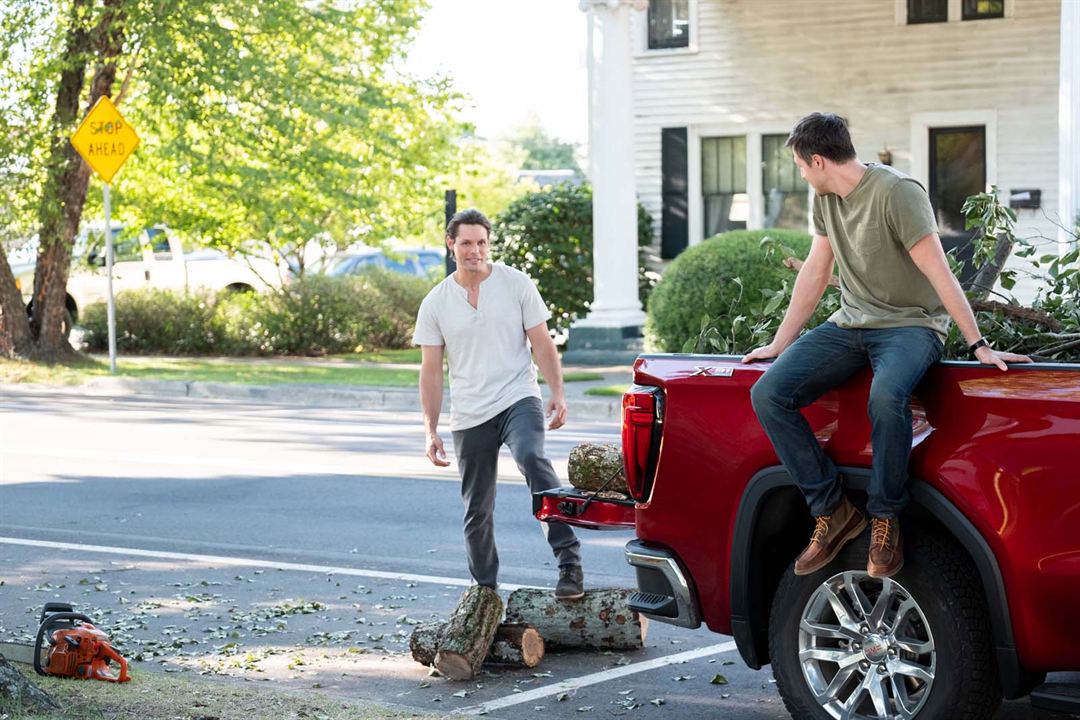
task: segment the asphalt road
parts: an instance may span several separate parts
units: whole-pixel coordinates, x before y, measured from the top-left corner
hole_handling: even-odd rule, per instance
[[[98,397],[0,387],[0,640],[30,638],[43,602],[67,600],[108,629],[125,654],[148,667],[274,682],[441,713],[465,710],[509,719],[545,713],[558,718],[616,715],[759,720],[788,718],[768,672],[745,669],[728,637],[651,623],[645,649],[628,653],[551,653],[536,670],[494,670],[467,684],[432,677],[408,656],[407,638],[415,622],[449,614],[468,581],[460,524],[462,511],[455,471],[434,469],[420,454],[423,442],[419,414],[320,409],[217,401]],[[529,494],[507,454],[501,465],[496,516],[503,585],[553,586],[557,569],[530,510]],[[634,578],[621,549],[632,533],[581,532],[587,587],[633,587]],[[549,436],[547,450],[563,477],[568,450],[581,441],[617,441],[617,425],[573,422]],[[997,717],[1010,720],[1032,717],[1026,703],[1008,703]]]

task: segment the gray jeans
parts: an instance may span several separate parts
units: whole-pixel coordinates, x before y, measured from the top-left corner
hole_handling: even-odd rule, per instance
[[[465,505],[464,532],[470,571],[478,585],[496,586],[499,564],[494,535],[494,511],[498,458],[501,445],[507,445],[531,492],[558,488],[560,483],[549,460],[544,455],[544,420],[540,398],[530,397],[519,401],[493,418],[477,426],[452,433],[459,472],[462,480],[462,497]],[[540,525],[560,567],[580,563],[580,544],[571,528],[564,523],[544,523]]]

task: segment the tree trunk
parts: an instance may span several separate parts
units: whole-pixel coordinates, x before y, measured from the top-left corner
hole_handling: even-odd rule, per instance
[[[443,634],[442,640],[434,661],[435,667],[445,676],[453,680],[470,680],[477,674],[490,648],[503,613],[503,603],[495,589],[483,586],[472,586],[464,593],[451,617]]]
[[[647,620],[629,609],[627,600],[632,591],[624,589],[605,589],[587,590],[580,600],[557,600],[549,590],[525,588],[512,592],[507,602],[506,622],[534,625],[544,639],[547,648],[588,648],[604,650],[631,650],[643,647],[647,631]]]
[[[531,668],[539,664],[543,657],[545,648],[543,639],[539,632],[531,626],[519,624],[503,624],[498,626],[494,639],[483,662],[485,664],[500,664]],[[448,623],[441,621],[417,624],[410,639],[410,650],[414,660],[424,665],[433,665],[439,648],[441,639]]]
[[[42,713],[58,710],[59,706],[49,695],[31,682],[25,677],[0,654],[0,698],[5,698],[27,709]]]
[[[996,240],[994,257],[986,262],[976,273],[970,282],[965,285],[964,289],[970,293],[972,299],[981,301],[986,300],[997,281],[1012,251],[1013,244],[1006,233],[999,234]]]
[[[0,357],[27,356],[34,345],[20,290],[15,285],[14,278],[3,247],[0,245]]]
[[[92,51],[98,61],[91,83],[87,111],[101,96],[110,94],[116,73],[115,61],[122,51],[124,14],[121,0],[106,0],[97,25],[91,30],[86,29],[84,17],[91,15],[90,0],[74,0],[63,59],[64,63],[51,125],[52,139],[47,165],[47,175],[38,212],[40,243],[31,302],[34,309],[30,329],[37,342],[30,355],[36,359],[57,360],[74,357],[75,353],[68,341],[65,329],[68,313],[66,306],[66,286],[70,270],[73,242],[78,230],[89,184],[90,169],[74,149],[69,139],[80,118],[79,102],[86,73],[86,58]]]
[[[616,444],[604,444],[582,443],[572,449],[569,456],[568,471],[571,485],[577,489],[589,491],[608,491],[629,494],[625,476],[621,449]]]

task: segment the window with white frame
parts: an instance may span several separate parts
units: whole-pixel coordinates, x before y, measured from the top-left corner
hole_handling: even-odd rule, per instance
[[[730,230],[747,228],[748,206],[746,160],[746,136],[703,138],[701,148],[702,188],[705,238]]]
[[[897,0],[897,23],[912,25],[930,23],[940,23],[1003,18],[1007,15],[1006,0]]]
[[[948,22],[948,0],[907,0],[907,24],[914,24],[942,22]]]
[[[809,215],[809,196],[808,185],[801,175],[794,162],[792,150],[785,146],[788,136],[784,134],[762,135],[762,190],[764,198],[763,227],[789,228],[803,231],[808,227]]]
[[[998,18],[1004,17],[1004,0],[963,0],[962,7],[962,21]]]
[[[687,48],[690,44],[690,0],[650,0],[647,12],[647,49],[659,49]]]

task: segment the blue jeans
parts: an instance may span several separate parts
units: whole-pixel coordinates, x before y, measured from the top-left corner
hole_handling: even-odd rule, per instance
[[[805,334],[782,353],[751,389],[753,407],[780,460],[803,492],[813,516],[829,515],[840,505],[842,497],[837,468],[822,449],[801,410],[869,364],[873,371],[867,411],[871,424],[872,468],[867,507],[870,516],[885,518],[897,518],[909,500],[906,486],[912,437],[910,396],[929,366],[940,360],[944,345],[935,332],[922,326],[881,329],[843,329],[828,321]]]

